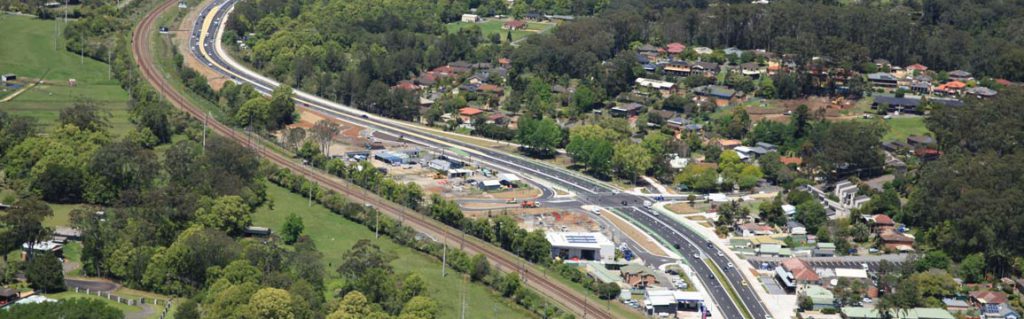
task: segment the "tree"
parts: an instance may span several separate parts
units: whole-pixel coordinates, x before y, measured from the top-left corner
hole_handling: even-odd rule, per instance
[[[63,267],[60,261],[53,253],[42,253],[29,260],[26,266],[25,275],[32,288],[45,293],[52,292],[59,292],[65,290],[65,286],[63,272]]]
[[[292,88],[287,85],[280,85],[272,92],[270,101],[268,105],[268,114],[266,128],[273,130],[282,128],[294,122],[295,104],[292,100]]]
[[[429,208],[429,215],[435,219],[452,226],[458,226],[462,223],[464,216],[458,205],[455,201],[445,199],[444,197],[438,194],[431,194],[431,204]]]
[[[96,101],[86,98],[78,97],[71,107],[61,110],[59,117],[60,126],[69,125],[73,125],[83,130],[94,131],[104,131],[110,127],[109,120],[110,115],[109,112],[101,112]]]
[[[340,127],[338,124],[328,120],[320,120],[316,122],[311,130],[313,135],[320,147],[320,152],[329,157],[329,149],[335,136],[340,133]]]
[[[581,125],[570,130],[569,138],[569,142],[566,146],[566,151],[573,159],[577,163],[582,164],[594,174],[599,175],[604,175],[608,173],[611,168],[611,160],[614,154],[614,143],[617,134],[613,131],[596,125]]]
[[[195,214],[197,223],[210,228],[222,230],[232,235],[238,235],[244,232],[245,228],[252,224],[252,208],[247,205],[241,197],[232,195],[217,197],[210,206],[198,209]]]
[[[5,311],[0,311],[0,319],[31,318],[55,318],[78,319],[119,319],[124,317],[124,313],[120,310],[109,305],[105,302],[101,300],[84,298],[71,298],[52,302],[15,304],[5,308]],[[179,315],[176,315],[177,318],[183,318]]]
[[[588,112],[601,103],[602,98],[596,90],[587,85],[580,85],[573,94],[572,103],[576,114],[580,114]]]
[[[439,314],[439,307],[433,299],[423,296],[416,296],[411,299],[405,304],[399,317],[399,319],[433,319]]]
[[[967,282],[976,283],[984,279],[986,266],[985,261],[985,253],[979,252],[967,256],[959,263],[959,275]]]
[[[612,160],[612,164],[619,169],[619,173],[625,176],[631,177],[635,185],[638,177],[648,170],[652,165],[652,159],[650,153],[643,145],[631,143],[621,142],[616,145],[616,150]]]
[[[200,319],[201,317],[199,309],[199,304],[193,299],[187,299],[180,303],[176,312],[175,311],[174,319]]]
[[[124,140],[103,145],[93,154],[88,166],[89,176],[85,197],[93,203],[111,203],[118,198],[119,194],[123,192],[137,192],[148,188],[159,173],[159,164],[156,153],[128,140]]]
[[[519,124],[518,141],[535,153],[542,155],[549,155],[554,149],[558,147],[562,140],[562,131],[552,119],[546,118],[539,120],[532,119],[527,117],[520,120]]]
[[[297,150],[298,148],[306,138],[306,130],[301,127],[294,127],[289,129],[287,133],[286,138],[287,143],[292,150]]]
[[[763,202],[759,205],[759,215],[763,222],[764,221],[777,226],[785,225],[786,221],[786,217],[781,206],[782,204],[781,197],[776,197],[775,200]]]
[[[16,249],[20,249],[24,243],[33,246],[47,236],[50,230],[43,226],[43,221],[48,217],[53,216],[53,212],[50,206],[44,202],[37,199],[28,198],[19,200],[13,203],[12,208],[6,214],[0,215],[0,223],[3,227],[2,232],[3,254],[3,258],[6,263],[8,253]],[[28,250],[28,257],[30,261],[33,258],[35,250]]]
[[[241,105],[235,115],[234,119],[236,124],[242,127],[252,126],[263,127],[268,121],[270,114],[270,101],[262,97],[255,97],[250,99]]]
[[[915,286],[918,293],[918,300],[926,306],[931,307],[942,307],[941,298],[955,294],[957,290],[957,284],[952,275],[944,270],[936,269],[926,271],[912,274],[907,280],[911,282],[911,285]]]
[[[855,223],[851,228],[851,236],[855,242],[862,243],[867,242],[871,233],[867,225],[863,223]]]
[[[833,180],[852,175],[863,177],[873,177],[881,173],[884,165],[884,156],[880,148],[882,137],[886,129],[874,122],[841,121],[827,124],[821,122],[824,127],[815,129],[811,136],[813,146],[804,151],[805,157],[810,159],[810,164],[820,170],[829,178]]]
[[[248,303],[248,312],[251,318],[264,318],[287,319],[291,319],[295,318],[291,308],[292,299],[289,293],[282,289],[268,287],[260,289],[253,294]]]
[[[477,254],[472,257],[471,262],[471,271],[470,276],[473,281],[479,281],[487,277],[490,273],[490,265],[486,258],[483,254]]]
[[[940,250],[931,250],[924,254],[924,256],[916,260],[915,265],[915,269],[919,272],[928,271],[926,270],[933,269],[948,270],[952,262],[949,256],[944,252]]]
[[[796,219],[806,226],[809,233],[816,233],[827,221],[827,216],[824,207],[816,201],[811,200],[801,203],[796,206]]]
[[[702,192],[709,192],[717,189],[719,175],[717,171],[711,168],[693,163],[691,163],[685,167],[675,178],[675,183],[684,185],[692,190]]]
[[[285,223],[283,227],[283,238],[285,243],[290,245],[295,243],[304,230],[304,226],[302,218],[297,215],[293,212],[286,219]]]

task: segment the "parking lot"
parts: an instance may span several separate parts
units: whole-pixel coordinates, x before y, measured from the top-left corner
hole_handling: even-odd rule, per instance
[[[873,272],[877,272],[880,266],[881,261],[885,260],[897,265],[902,263],[906,257],[905,255],[885,255],[887,256],[867,257],[821,257],[799,258],[816,268],[850,268],[859,269],[867,265],[869,271]],[[775,266],[786,258],[770,257],[752,257],[747,260],[754,267],[763,270],[770,270],[775,268]]]

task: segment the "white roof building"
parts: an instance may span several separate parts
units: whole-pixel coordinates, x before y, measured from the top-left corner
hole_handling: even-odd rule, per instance
[[[614,244],[606,237],[602,234],[597,232],[548,232],[546,237],[552,247],[552,257],[558,257],[564,259],[578,259],[600,261],[614,261],[615,256],[614,249]]]
[[[670,90],[675,87],[675,83],[671,82],[653,79],[645,78],[638,78],[634,81],[637,85],[650,88],[661,90]]]
[[[868,279],[868,275],[866,269],[850,268],[835,268],[835,274],[837,278],[865,279]]]

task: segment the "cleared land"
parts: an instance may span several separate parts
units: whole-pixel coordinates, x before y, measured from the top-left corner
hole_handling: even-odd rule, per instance
[[[134,128],[129,121],[127,107],[128,93],[120,88],[116,80],[108,78],[108,65],[87,57],[82,59],[77,55],[65,50],[63,39],[58,39],[57,48],[54,48],[54,21],[50,21],[21,16],[6,16],[0,20],[0,29],[3,36],[3,45],[0,45],[0,74],[13,73],[18,75],[20,84],[26,84],[37,79],[43,79],[44,83],[31,88],[10,101],[0,104],[0,110],[37,118],[40,125],[46,127],[55,126],[60,110],[70,106],[79,96],[95,100],[104,111],[110,112],[111,133],[120,135]],[[76,83],[74,87],[69,86],[69,79],[75,79]]]
[[[261,207],[254,216],[254,225],[270,227],[276,232],[280,232],[286,218],[292,212],[302,217],[305,227],[304,233],[310,236],[324,256],[328,272],[331,276],[328,280],[328,287],[338,287],[341,283],[341,279],[335,278],[335,268],[342,263],[348,249],[361,239],[374,239],[374,234],[364,226],[357,224],[331,212],[319,205],[307,206],[307,200],[275,185],[268,184],[267,192],[274,202],[274,208]],[[398,273],[414,272],[422,276],[428,287],[428,295],[436,300],[441,307],[441,318],[459,318],[460,293],[463,281],[456,273],[450,272],[448,277],[440,278],[441,264],[432,257],[398,245],[383,237],[375,241],[383,250],[393,252],[398,258],[391,263]],[[527,318],[533,315],[514,305],[510,305],[508,301],[486,287],[476,284],[467,284],[466,318]]]
[[[461,22],[453,22],[446,25],[449,32],[452,33],[459,31],[460,29],[475,25],[479,27],[485,39],[489,39],[491,34],[499,34],[502,42],[507,42],[507,30],[501,29],[505,22],[510,21],[507,19],[489,19],[484,21],[475,23]],[[533,34],[544,32],[556,25],[554,23],[529,21],[525,30],[518,30],[512,31],[512,40],[515,41]]]

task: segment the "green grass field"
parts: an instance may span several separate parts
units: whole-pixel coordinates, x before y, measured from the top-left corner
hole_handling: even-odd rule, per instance
[[[446,26],[451,34],[463,28],[474,25],[479,26],[485,39],[489,39],[490,35],[496,33],[500,35],[502,42],[506,42],[507,31],[502,29],[503,24],[509,20],[503,19],[489,19],[478,23],[456,22],[448,23]],[[529,21],[525,30],[520,30],[512,31],[512,39],[515,41],[533,34],[546,32],[556,25],[554,23]]]
[[[268,184],[267,194],[274,200],[274,208],[270,209],[265,205],[256,211],[253,225],[269,227],[279,233],[286,217],[293,212],[302,217],[305,227],[304,233],[310,236],[324,255],[324,262],[328,263],[329,287],[337,287],[340,283],[340,279],[335,278],[335,269],[344,259],[346,251],[360,239],[374,239],[374,233],[362,225],[357,224],[331,212],[319,205],[307,206],[307,200],[282,188],[272,184]],[[397,272],[402,273],[414,272],[420,274],[427,283],[429,296],[435,299],[441,307],[441,318],[459,318],[462,278],[451,271],[447,277],[441,277],[441,264],[433,257],[396,244],[384,236],[375,241],[383,250],[393,252],[398,258],[391,263]],[[526,318],[534,316],[520,307],[514,305],[487,287],[477,284],[468,284],[466,318]]]
[[[923,135],[930,132],[927,128],[924,122],[924,117],[918,116],[903,116],[899,117],[896,117],[883,121],[890,128],[881,140],[886,141],[897,140],[906,142],[905,141],[907,137],[913,135]],[[874,121],[879,119],[870,119]]]
[[[50,127],[56,123],[60,110],[70,106],[78,97],[86,97],[98,102],[102,109],[111,113],[112,134],[120,135],[134,128],[129,121],[127,109],[128,93],[120,88],[116,80],[108,78],[108,68],[106,64],[88,58],[82,59],[77,55],[65,50],[63,41],[58,41],[56,50],[54,46],[54,21],[41,20],[22,16],[3,16],[0,20],[0,32],[3,36],[0,45],[0,73],[15,73],[23,84],[29,79],[44,79],[45,83],[34,87],[24,92],[10,101],[0,104],[0,110],[36,118],[41,126]],[[74,87],[69,87],[68,79],[75,79],[78,84]]]

